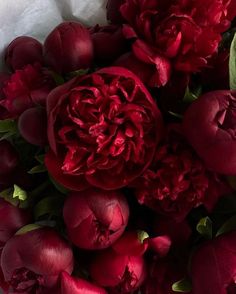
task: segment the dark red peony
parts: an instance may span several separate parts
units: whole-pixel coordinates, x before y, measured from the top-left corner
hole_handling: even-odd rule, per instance
[[[147,269],[145,261],[142,255],[148,247],[144,245],[146,244],[141,244],[137,237],[136,238],[137,234],[129,233],[123,236],[110,248],[105,250],[98,254],[92,261],[90,268],[90,273],[93,280],[100,285],[109,289],[109,293],[115,294],[119,294],[132,293],[142,285],[146,277]]]
[[[92,74],[76,78],[57,88],[48,96],[48,136],[50,149],[46,156],[45,163],[50,173],[58,182],[72,190],[82,190],[91,185],[108,190],[123,187],[140,175],[147,167],[153,158],[154,153],[162,132],[162,118],[154,100],[140,80],[134,74],[123,68],[112,67],[102,69]]]
[[[121,236],[127,226],[129,215],[129,206],[123,194],[119,191],[108,191],[92,189],[80,192],[72,192],[65,202],[63,210],[63,215],[67,230],[68,235],[71,241],[77,246],[84,249],[101,249],[109,247],[112,244]]]
[[[43,51],[42,44],[37,40],[31,37],[27,36],[20,36],[15,39],[10,43],[6,49],[5,54],[5,61],[8,66],[12,69],[14,70],[21,69],[25,66],[29,64],[33,64],[37,62],[41,64],[43,64]]]
[[[9,293],[35,293],[39,294],[48,293],[55,293],[54,288],[58,285],[61,272],[65,271],[71,273],[73,269],[73,254],[69,245],[51,228],[29,228],[29,231],[24,232],[24,228],[19,231],[6,244],[3,249],[1,259],[1,265],[5,280],[9,285],[10,289]]]
[[[154,73],[155,81],[155,86],[161,86],[167,83],[173,70],[188,72],[196,72],[206,65],[209,57],[216,51],[221,40],[221,33],[227,30],[230,26],[230,22],[236,15],[236,8],[232,0],[212,0],[202,1],[196,0],[190,1],[176,0],[172,1],[168,0],[159,0],[148,1],[142,0],[138,1],[132,0],[125,0],[120,7],[121,14],[127,23],[124,28],[124,35],[134,40],[133,47],[133,51],[136,57],[148,64],[155,65],[156,69]]]
[[[106,294],[107,292],[103,288],[96,286],[98,285],[92,284],[92,283],[80,278],[76,278],[71,276],[66,272],[62,272],[61,277],[61,293],[59,294]]]
[[[205,293],[210,294],[231,294],[235,293],[236,287],[235,279],[236,275],[236,251],[235,247],[236,241],[236,230],[218,237],[213,240],[203,243],[194,253],[191,260],[191,273],[193,289],[193,294],[201,294]]]
[[[234,175],[236,174],[236,100],[236,91],[221,90],[223,91],[218,91],[208,92],[192,103],[185,113],[183,123],[183,127],[186,137],[189,142],[204,161],[208,168],[223,174]]]
[[[218,199],[220,193],[225,191],[216,191],[212,189],[212,182],[218,186],[217,180],[213,179],[207,170],[202,160],[197,155],[193,149],[186,142],[182,134],[179,126],[170,126],[165,139],[157,150],[153,161],[149,168],[144,172],[142,176],[138,178],[131,185],[135,187],[135,193],[138,201],[163,214],[174,218],[179,221],[184,219],[191,209],[205,203],[207,207],[210,211]]]
[[[0,103],[1,111],[0,115],[0,119],[11,118],[16,118],[23,112],[27,109],[33,106],[38,105],[46,105],[46,98],[48,94],[55,85],[55,84],[48,72],[42,68],[40,64],[35,64],[33,65],[28,65],[12,74],[9,79],[5,81],[2,87],[2,92],[4,93],[4,97],[0,97],[1,98]]]
[[[60,24],[52,30],[45,40],[43,48],[45,61],[47,65],[57,72],[61,73],[65,73],[82,69],[86,69],[90,67],[92,63],[93,59],[93,44],[89,32],[81,23],[73,21],[67,21]]]

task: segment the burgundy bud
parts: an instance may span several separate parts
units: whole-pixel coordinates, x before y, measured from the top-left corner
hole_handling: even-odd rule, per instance
[[[121,8],[119,7],[123,4],[124,0],[108,0],[106,8],[107,10],[107,19],[113,24],[121,24],[125,21],[122,16],[119,9]]]
[[[74,244],[80,248],[93,250],[107,248],[119,238],[124,231],[128,221],[129,213],[129,209],[128,204],[124,196],[121,192],[117,191],[89,190],[81,192],[72,192],[66,200],[63,211],[64,219],[69,237]]]
[[[39,146],[43,146],[47,144],[47,118],[46,111],[44,108],[40,107],[33,107],[35,108],[30,108],[24,111],[20,116],[18,122],[18,127],[21,135],[25,140],[31,144]]]
[[[18,37],[11,42],[6,49],[5,56],[5,61],[8,66],[12,69],[14,70],[18,69],[22,69],[25,65],[32,64],[36,62],[42,64],[43,62],[42,48],[42,44],[34,38],[26,36],[20,36],[22,37]]]
[[[152,65],[145,63],[136,58],[133,53],[126,53],[122,55],[112,64],[115,66],[120,66],[128,69],[138,76],[141,79],[144,84],[151,84],[151,81],[153,73],[153,69]]]
[[[191,274],[193,289],[193,294],[201,294],[205,293],[212,294],[231,294],[235,293],[235,289],[236,283],[235,284],[236,266],[236,253],[235,249],[236,239],[236,232],[232,230],[232,232],[222,235],[212,240],[206,242],[201,245],[194,253],[191,259]]]
[[[81,24],[78,22],[64,22],[57,26],[47,37],[44,44],[44,55],[46,63],[56,71],[56,72],[63,73],[89,68],[92,62],[93,58],[93,46],[89,31]]]
[[[19,156],[17,152],[10,142],[9,142],[6,140],[1,140],[0,143],[0,155],[1,153],[0,160],[0,175],[6,175],[12,173],[18,164],[19,160]]]
[[[0,199],[0,246],[4,245],[14,234],[16,231],[30,222],[31,217],[28,211],[15,206],[1,198]]]
[[[184,132],[189,142],[204,161],[207,167],[212,170],[221,174],[234,175],[236,174],[236,113],[235,109],[236,105],[236,91],[219,90],[217,91],[209,92],[203,95],[193,102],[187,110],[184,116],[183,125]]]
[[[136,256],[132,255],[123,255],[118,253],[112,249],[107,249],[96,256],[91,265],[90,270],[91,277],[99,284],[104,287],[112,288],[113,290],[118,289],[121,291],[118,293],[129,293],[139,288],[144,281],[146,276],[146,267],[145,262],[143,257],[139,255]]]
[[[93,41],[94,49],[94,55],[95,59],[98,63],[101,62],[112,62],[126,51],[126,40],[123,35],[121,27],[113,25],[110,25],[101,27],[97,25],[89,31],[91,31],[91,36]]]
[[[10,284],[10,293],[56,293],[53,291],[46,291],[49,289],[53,289],[58,283],[61,272],[64,271],[71,273],[73,269],[73,254],[69,245],[51,228],[41,228],[36,226],[27,229],[24,233],[24,228],[16,233],[6,244],[3,249],[1,259],[1,265],[5,280]]]
[[[71,276],[66,272],[62,272],[61,277],[61,293],[64,294],[106,294],[107,292],[106,293],[105,289],[99,287],[83,279],[77,278]]]

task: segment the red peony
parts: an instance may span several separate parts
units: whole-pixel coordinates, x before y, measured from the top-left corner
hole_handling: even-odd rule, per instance
[[[172,1],[162,0],[145,1],[125,0],[120,9],[121,13],[127,24],[124,28],[124,35],[134,40],[133,47],[133,51],[136,57],[148,64],[155,65],[157,71],[153,73],[158,87],[164,85],[168,82],[172,70],[188,72],[196,72],[206,65],[209,57],[216,51],[221,40],[221,33],[227,30],[230,26],[230,22],[236,15],[236,8],[232,1],[228,0],[211,0],[203,1],[195,0],[191,1],[177,0]]]
[[[51,228],[36,228],[27,232],[24,232],[24,227],[20,233],[20,231],[7,242],[3,249],[1,259],[1,265],[5,280],[9,285],[10,289],[10,293],[35,293],[39,294],[48,293],[54,293],[54,288],[57,286],[61,272],[65,271],[71,273],[73,269],[73,254],[69,245]]]
[[[218,199],[219,195],[213,191],[213,195],[209,195],[212,180],[202,161],[193,150],[186,142],[180,132],[179,126],[170,127],[167,133],[166,138],[157,150],[153,161],[151,165],[132,185],[135,186],[135,194],[141,204],[144,204],[157,211],[165,215],[171,216],[177,220],[183,220],[192,208],[196,207],[206,202],[209,209],[212,209]],[[215,180],[214,185],[218,184]]]
[[[236,252],[235,248],[236,240],[236,230],[218,237],[213,240],[203,243],[194,253],[191,260],[191,273],[193,289],[193,294],[201,294],[205,293],[210,294],[234,294],[236,289],[235,276],[236,278]]]
[[[236,115],[236,91],[221,90],[223,91],[218,91],[208,92],[192,103],[185,113],[183,123],[183,129],[187,139],[199,155],[204,161],[208,168],[223,174],[234,175],[236,174]]]
[[[162,131],[162,120],[161,115],[152,97],[139,79],[126,69],[117,67],[110,67],[86,76],[78,77],[55,89],[48,97],[48,137],[51,150],[47,153],[45,163],[50,173],[58,182],[72,190],[82,190],[90,185],[108,190],[123,187],[133,180],[145,170],[152,160],[157,144],[160,139]]]
[[[129,215],[129,209],[128,204],[124,196],[121,192],[117,191],[89,190],[81,192],[72,192],[68,198],[66,199],[63,211],[64,220],[67,228],[67,232],[70,239],[76,246],[85,249],[101,249],[109,247],[113,243],[121,236],[127,226]]]
[[[62,272],[61,277],[61,293],[59,294],[104,294],[108,293],[104,289],[93,284],[85,280],[80,278],[76,278],[71,276],[66,272]]]
[[[5,54],[5,61],[8,66],[12,69],[14,70],[21,69],[25,66],[29,64],[33,64],[37,62],[41,64],[43,63],[43,51],[42,44],[37,40],[31,37],[25,36],[20,36],[15,39],[10,43],[6,49]]]
[[[1,115],[0,119],[11,118],[16,118],[23,112],[27,109],[37,104],[44,105],[46,104],[46,98],[48,94],[55,85],[52,79],[49,75],[48,72],[43,69],[40,64],[35,64],[33,65],[28,65],[20,70],[16,70],[16,72],[10,76],[8,80],[4,82],[3,89],[4,96],[2,100],[0,100],[0,107],[6,110],[5,112],[1,110]]]

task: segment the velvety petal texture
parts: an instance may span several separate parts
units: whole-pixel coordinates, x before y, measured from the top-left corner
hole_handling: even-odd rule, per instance
[[[93,250],[107,248],[121,236],[127,226],[129,215],[129,209],[128,204],[124,196],[121,192],[117,191],[89,190],[78,192],[72,192],[66,200],[63,210],[64,219],[67,229],[68,236],[73,243],[80,248]]]
[[[47,103],[48,121],[48,137],[51,150],[47,153],[45,163],[52,176],[61,184],[73,190],[81,190],[90,185],[107,190],[120,188],[125,186],[144,171],[153,158],[154,152],[162,134],[162,118],[155,102],[139,78],[126,69],[117,67],[109,67],[100,70],[92,74],[76,78],[52,91],[48,97]]]
[[[9,283],[11,291],[22,293],[45,293],[42,291],[55,287],[58,281],[61,272],[64,271],[71,273],[73,269],[73,254],[69,245],[51,228],[36,228],[25,233],[20,231],[7,242],[3,249],[1,259],[1,265],[5,280]]]
[[[184,132],[189,142],[204,161],[208,168],[220,173],[231,175],[236,175],[236,139],[235,135],[236,125],[236,113],[235,109],[236,103],[236,91],[231,91],[224,90],[218,91],[208,92],[192,103],[184,115],[183,126]]]

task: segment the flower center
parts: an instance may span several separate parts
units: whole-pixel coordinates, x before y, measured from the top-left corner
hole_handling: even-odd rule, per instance
[[[12,276],[10,283],[11,286],[16,293],[26,293],[33,294],[35,293],[37,288],[39,288],[39,287],[42,282],[42,276],[35,273],[31,271],[26,268],[20,268],[15,270]]]

